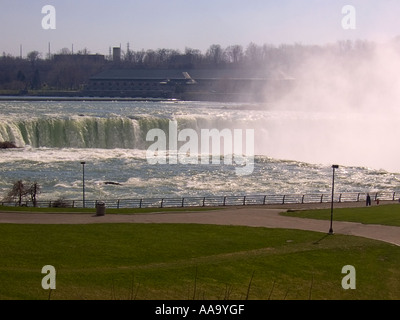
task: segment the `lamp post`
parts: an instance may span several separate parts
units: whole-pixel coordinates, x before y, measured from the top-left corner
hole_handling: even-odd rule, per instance
[[[83,171],[83,178],[82,176],[83,182],[83,208],[85,208],[85,166],[86,162],[81,162],[82,167]]]
[[[334,183],[335,169],[337,169],[340,167],[337,165],[332,165],[333,172],[332,179],[332,189],[331,206],[331,214],[330,225],[329,234],[332,235],[333,235],[333,230],[332,226],[333,218],[333,211],[334,193]]]

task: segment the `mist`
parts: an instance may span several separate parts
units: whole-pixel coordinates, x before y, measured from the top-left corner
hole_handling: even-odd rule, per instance
[[[394,42],[382,44],[363,43],[361,48],[354,47],[337,50],[325,50],[305,56],[290,72],[290,76],[294,78],[294,88],[274,103],[266,105],[270,113],[279,112],[279,118],[271,122],[267,120],[264,127],[260,128],[257,145],[263,154],[276,158],[301,161],[312,163],[367,167],[400,173],[400,165],[398,148],[400,143],[400,47]]]

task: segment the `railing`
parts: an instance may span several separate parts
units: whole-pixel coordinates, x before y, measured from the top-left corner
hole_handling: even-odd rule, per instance
[[[262,205],[268,205],[318,203],[324,203],[331,202],[332,198],[332,194],[325,193],[321,194],[298,194],[276,195],[256,195],[234,196],[216,196],[194,197],[170,198],[146,198],[128,199],[106,200],[85,200],[85,208],[95,208],[97,203],[101,202],[105,204],[107,208],[114,208],[118,209],[127,208],[161,208],[208,207],[231,206]],[[83,208],[83,200],[58,200],[56,201],[36,201],[36,207],[42,207]],[[348,192],[346,193],[338,193],[334,194],[334,202],[355,202],[366,201],[367,193]],[[371,199],[375,201],[378,200],[390,200],[392,201],[399,200],[400,191],[394,192],[380,192],[370,193]],[[0,202],[1,206],[19,206],[19,202]],[[34,207],[34,204],[30,201],[23,201],[20,206]]]

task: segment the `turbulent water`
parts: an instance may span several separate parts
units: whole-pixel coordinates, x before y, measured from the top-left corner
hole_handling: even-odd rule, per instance
[[[82,194],[82,161],[85,161],[85,183],[87,199],[123,199],[146,197],[269,194],[310,193],[330,192],[332,173],[331,165],[336,162],[341,167],[336,171],[335,186],[340,192],[394,191],[399,189],[400,169],[386,164],[384,155],[372,158],[365,157],[362,149],[358,150],[364,130],[349,138],[349,129],[361,119],[355,114],[349,114],[345,117],[325,112],[306,112],[293,109],[281,110],[262,104],[161,101],[142,102],[136,101],[57,101],[52,102],[34,101],[1,101],[0,106],[0,141],[11,141],[21,148],[0,150],[0,200],[16,180],[36,182],[42,187],[39,199],[50,200],[62,197],[68,199],[80,199]],[[204,163],[151,164],[145,153],[155,141],[146,141],[147,134],[153,129],[162,129],[168,139],[169,125],[172,120],[177,121],[178,130],[190,129],[200,135],[202,129],[231,130],[254,129],[254,168],[249,175],[237,175],[235,163],[224,162],[222,153],[220,164]]]

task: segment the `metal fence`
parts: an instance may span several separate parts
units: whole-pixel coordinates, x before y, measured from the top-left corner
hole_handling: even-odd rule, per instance
[[[331,202],[332,198],[332,194],[324,193],[318,194],[313,194],[259,195],[231,196],[216,196],[194,197],[168,198],[146,198],[128,199],[106,200],[86,200],[83,207],[83,200],[71,200],[39,201],[36,202],[36,207],[41,207],[84,208],[95,208],[98,203],[103,202],[107,208],[114,208],[118,209],[127,208],[168,208],[201,207],[235,206],[258,205],[300,204],[311,203],[324,203]],[[355,202],[366,201],[367,193],[348,192],[344,193],[334,193],[334,202]],[[387,200],[394,201],[399,200],[400,191],[390,191],[386,192],[375,192],[370,194],[372,200]],[[0,202],[1,206],[20,206],[18,202]],[[34,207],[34,204],[30,201],[23,201],[21,206]]]

